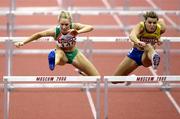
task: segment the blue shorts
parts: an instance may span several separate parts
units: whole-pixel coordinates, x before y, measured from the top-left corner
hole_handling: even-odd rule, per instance
[[[140,65],[138,66],[142,65],[142,61],[141,61],[143,53],[145,52],[140,50],[139,50],[136,48],[132,48],[131,51],[129,51],[127,56],[133,60],[138,64],[136,65]]]

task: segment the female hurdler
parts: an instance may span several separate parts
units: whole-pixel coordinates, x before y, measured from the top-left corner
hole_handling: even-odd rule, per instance
[[[95,76],[99,75],[98,71],[97,70],[93,64],[80,52],[76,46],[76,36],[79,34],[89,32],[93,30],[93,27],[89,25],[78,23],[74,23],[72,22],[72,18],[69,12],[65,11],[61,11],[58,17],[58,24],[55,28],[51,28],[34,34],[24,41],[20,42],[16,42],[15,45],[17,47],[23,46],[24,45],[35,40],[37,40],[42,37],[50,36],[54,37],[54,38],[56,42],[56,48],[50,52],[48,56],[49,66],[50,70],[54,70],[55,66],[58,65],[63,65],[67,63],[71,64],[78,69],[84,73],[84,75],[91,76]]]
[[[158,15],[155,12],[151,11],[150,12],[146,12],[144,15],[144,21],[142,21],[135,26],[132,30],[129,37],[133,44],[133,48],[131,49],[127,55],[119,65],[116,70],[114,74],[116,76],[124,76],[128,75],[137,68],[137,67],[143,65],[141,66],[147,67],[151,66],[156,70],[158,66],[160,61],[160,57],[156,50],[155,51],[156,45],[161,45],[162,43],[160,40],[161,34],[165,33],[166,27],[165,23],[163,19],[159,19]]]

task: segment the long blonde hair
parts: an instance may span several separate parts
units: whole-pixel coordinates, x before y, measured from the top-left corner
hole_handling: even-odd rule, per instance
[[[66,11],[61,11],[58,17],[58,22],[59,22],[61,18],[69,19],[71,24],[72,22],[72,17],[70,13]]]

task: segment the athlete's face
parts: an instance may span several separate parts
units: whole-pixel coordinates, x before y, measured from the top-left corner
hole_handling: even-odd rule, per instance
[[[145,25],[148,32],[154,32],[156,30],[158,19],[156,18],[151,18],[149,16],[145,22]]]
[[[69,19],[61,18],[59,22],[61,28],[61,32],[64,34],[68,33],[68,32],[70,28],[70,20]]]

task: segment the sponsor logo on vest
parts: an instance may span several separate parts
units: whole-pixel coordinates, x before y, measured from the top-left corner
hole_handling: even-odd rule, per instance
[[[153,44],[157,43],[158,39],[156,38],[147,38],[144,37],[140,38],[140,41],[147,43],[152,43]]]

